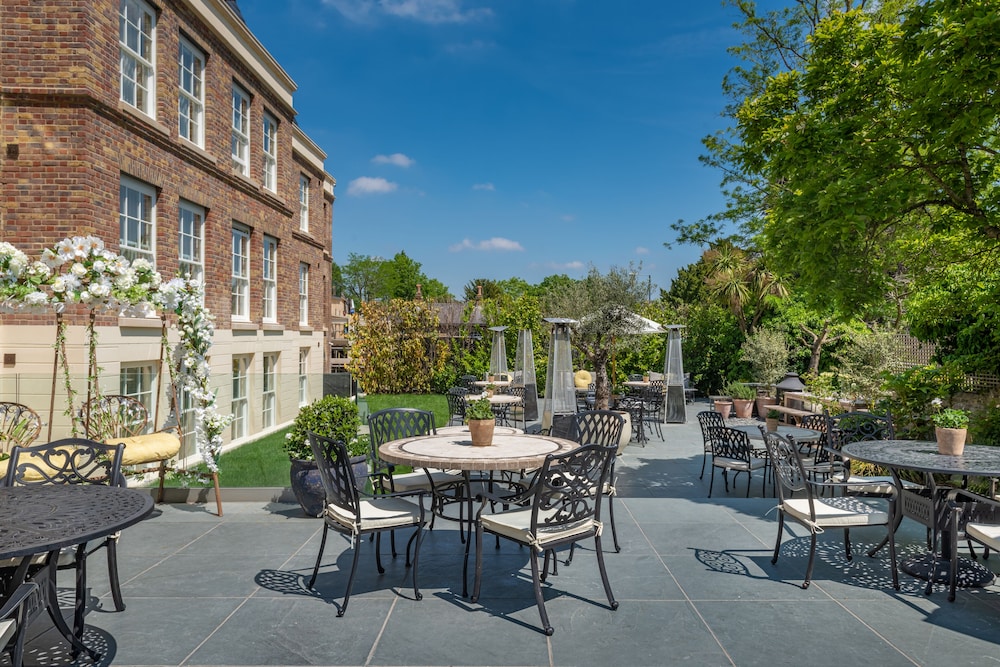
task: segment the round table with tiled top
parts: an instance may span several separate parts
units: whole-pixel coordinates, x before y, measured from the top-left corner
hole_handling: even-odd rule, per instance
[[[388,442],[379,446],[379,457],[390,463],[422,468],[461,470],[466,480],[467,514],[469,521],[466,528],[465,557],[463,568],[463,597],[467,596],[468,559],[471,540],[472,518],[474,514],[471,471],[517,471],[541,467],[549,454],[565,454],[579,447],[575,441],[548,436],[520,434],[494,434],[491,446],[473,446],[470,436],[463,434],[442,434],[412,437]]]

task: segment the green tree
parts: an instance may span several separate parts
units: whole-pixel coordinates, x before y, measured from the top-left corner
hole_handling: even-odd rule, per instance
[[[345,295],[355,300],[358,304],[382,298],[385,293],[385,287],[383,283],[384,275],[381,270],[384,259],[350,252],[347,264],[341,267],[341,273]]]
[[[766,311],[776,302],[788,296],[788,291],[780,279],[766,268],[759,254],[750,254],[726,240],[715,244],[702,255],[708,271],[705,283],[708,294],[733,313],[743,334],[752,334]]]
[[[467,302],[473,302],[477,300],[480,287],[482,290],[482,299],[494,299],[499,297],[503,294],[503,290],[498,282],[487,278],[478,278],[470,281],[466,284],[463,291],[464,299]]]
[[[377,295],[385,298],[414,299],[416,295],[416,285],[421,284],[427,279],[421,270],[421,264],[407,256],[405,251],[400,251],[390,260],[383,261],[379,267],[381,288],[384,293]]]

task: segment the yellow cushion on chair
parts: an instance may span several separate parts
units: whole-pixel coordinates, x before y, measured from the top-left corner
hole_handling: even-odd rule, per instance
[[[105,440],[105,444],[117,444],[121,443],[125,445],[122,464],[126,466],[151,463],[171,459],[179,453],[181,442],[175,434],[167,432],[159,432],[155,433],[121,438],[110,438]]]
[[[580,369],[574,373],[574,380],[575,388],[582,389],[587,389],[593,380],[590,371]]]

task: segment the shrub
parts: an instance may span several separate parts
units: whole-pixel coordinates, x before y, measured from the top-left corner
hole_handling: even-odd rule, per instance
[[[300,409],[283,444],[283,448],[291,459],[313,460],[313,455],[308,439],[308,431],[347,443],[349,453],[354,456],[368,453],[367,441],[358,437],[360,421],[357,405],[347,397],[327,396]]]
[[[743,344],[741,348],[742,359],[749,366],[752,376],[756,381],[766,385],[774,385],[782,378],[788,367],[789,351],[783,334],[779,331],[768,329],[761,329],[749,337]]]
[[[736,382],[730,382],[724,388],[723,393],[734,399],[747,400],[753,400],[756,396],[756,392],[754,388],[742,383]]]

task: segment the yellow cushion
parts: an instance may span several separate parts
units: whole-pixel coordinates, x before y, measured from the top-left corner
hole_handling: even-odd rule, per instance
[[[590,371],[580,369],[574,373],[574,384],[576,388],[583,389],[587,389],[593,380]]]
[[[146,464],[171,459],[179,453],[181,442],[175,434],[167,432],[154,433],[122,438],[112,438],[105,440],[105,444],[117,444],[121,443],[125,445],[122,463],[124,465],[131,465]]]

